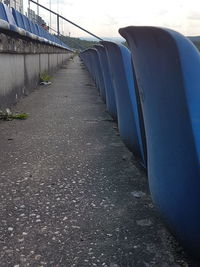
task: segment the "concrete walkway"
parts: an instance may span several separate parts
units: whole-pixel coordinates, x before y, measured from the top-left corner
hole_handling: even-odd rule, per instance
[[[22,121],[0,122],[0,199],[0,266],[24,267],[29,266],[39,267],[44,266],[60,267],[75,266],[85,267],[96,266],[110,267],[187,266],[190,261],[165,228],[159,219],[154,209],[149,195],[146,176],[144,172],[134,161],[131,154],[123,144],[117,132],[117,128],[105,110],[105,106],[87,72],[77,57],[55,73],[52,86],[40,87],[29,96],[25,98],[15,107],[15,111],[29,113],[29,119]]]

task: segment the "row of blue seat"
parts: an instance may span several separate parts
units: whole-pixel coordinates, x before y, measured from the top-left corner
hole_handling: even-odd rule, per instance
[[[134,82],[135,78],[133,75],[131,59],[131,54],[128,48],[123,45],[107,41],[103,41],[101,45],[95,45],[94,48],[87,49],[80,54],[81,59],[83,60],[89,71],[95,81],[100,94],[106,105],[109,113],[118,124],[120,135],[124,142],[127,146],[141,162],[143,166],[146,166],[146,152],[144,134],[143,128],[141,127],[139,118],[140,116],[140,107],[137,98]]]
[[[30,19],[13,8],[11,9],[6,5],[0,2],[0,31],[7,31],[11,33],[19,34],[21,36],[25,37],[41,42],[51,45],[59,47],[72,51],[72,49],[70,48],[58,38],[47,31],[44,28],[30,20]]]
[[[135,27],[131,26],[119,30],[120,34],[125,38],[129,46],[130,50],[123,46],[112,42],[103,42],[99,45],[82,52],[80,56],[95,81],[101,95],[106,103],[107,109],[113,118],[117,120],[120,134],[125,143],[147,169],[149,185],[154,204],[175,236],[181,241],[184,247],[196,257],[200,258],[200,171],[199,167],[200,155],[200,53],[189,39],[178,33],[168,29],[153,27]]]

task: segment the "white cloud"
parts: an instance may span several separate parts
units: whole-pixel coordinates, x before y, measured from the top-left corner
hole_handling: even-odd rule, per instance
[[[147,25],[168,27],[178,31],[186,35],[200,35],[200,28],[198,25],[200,18],[200,0],[150,0],[125,0],[121,1],[111,0],[103,0],[99,1],[91,0],[51,0],[51,4],[52,10],[57,11],[64,16],[97,35],[102,36],[118,36],[118,28],[131,25]],[[66,34],[70,31],[72,36],[87,36],[85,33],[62,21],[62,28],[66,30]],[[49,22],[49,13],[41,11],[39,13],[43,15],[47,22]],[[40,3],[49,7],[50,0],[39,0]],[[56,28],[56,20],[52,16],[52,25]]]
[[[187,18],[190,20],[200,20],[200,12],[196,11],[193,12],[193,10],[188,16]]]

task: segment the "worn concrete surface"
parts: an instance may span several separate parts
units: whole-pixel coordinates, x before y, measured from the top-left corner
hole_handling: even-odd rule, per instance
[[[0,222],[0,266],[22,267],[27,266],[39,267],[44,266],[60,267],[73,266],[133,267],[164,266],[198,266],[188,258],[163,225],[154,209],[149,195],[146,175],[133,159],[131,154],[123,144],[117,132],[116,125],[105,111],[105,106],[101,100],[86,70],[77,57],[56,73],[52,85],[47,87],[40,87],[29,96],[25,98],[15,107],[15,111],[29,113],[29,119],[22,121],[0,122],[0,129]]]

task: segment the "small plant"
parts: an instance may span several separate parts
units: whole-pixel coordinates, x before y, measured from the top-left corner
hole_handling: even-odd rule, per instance
[[[28,116],[28,114],[26,113],[22,113],[16,114],[12,113],[10,109],[6,108],[8,109],[3,110],[5,111],[1,110],[0,111],[0,120],[9,121],[14,119],[18,119],[23,120],[27,118]]]
[[[42,73],[40,76],[40,80],[42,84],[42,82],[45,83],[49,83],[52,78],[48,73]]]
[[[27,119],[28,115],[27,113],[21,113],[19,114],[13,114],[11,115],[12,119],[18,119],[22,120]]]

